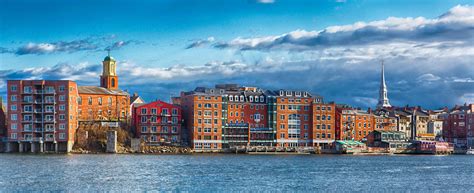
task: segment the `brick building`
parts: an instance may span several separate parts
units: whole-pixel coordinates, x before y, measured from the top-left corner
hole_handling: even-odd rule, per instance
[[[103,62],[103,72],[100,78],[100,86],[78,86],[79,96],[78,102],[79,106],[79,121],[128,121],[130,118],[130,97],[128,93],[119,89],[118,78],[116,71],[116,62],[114,58],[109,55],[104,58]]]
[[[9,110],[8,117],[8,138],[7,151],[25,152],[29,151],[34,152],[55,151],[68,152],[73,148],[75,132],[77,127],[77,102],[78,90],[75,82],[64,80],[9,80],[7,84],[8,86],[8,106]]]
[[[252,87],[243,87],[233,84],[223,84],[210,88],[198,87],[194,91],[182,92],[180,98],[175,100],[182,105],[185,124],[189,130],[190,144],[197,151],[219,151],[224,148],[239,146],[263,146],[294,147],[319,146],[328,147],[335,139],[334,129],[335,105],[324,103],[321,96],[313,96],[305,91],[299,91],[279,90],[273,91]]]
[[[474,148],[474,104],[468,104],[470,105],[464,104],[466,105],[458,106],[454,107],[443,121],[443,138],[449,142],[454,143],[456,147],[461,148]]]
[[[7,114],[7,109],[3,102],[3,100],[0,96],[0,144],[5,137],[6,137],[7,133],[7,122],[6,118]]]
[[[149,144],[176,144],[181,143],[181,136],[183,119],[182,118],[181,107],[174,105],[161,101],[156,101],[151,103],[141,104],[137,104],[133,109],[133,123],[137,137],[140,137],[144,141]]]
[[[375,115],[369,112],[353,108],[349,106],[343,105],[339,105],[335,108],[337,109],[336,114],[336,139],[341,140],[348,140],[365,141],[368,134],[375,129]]]

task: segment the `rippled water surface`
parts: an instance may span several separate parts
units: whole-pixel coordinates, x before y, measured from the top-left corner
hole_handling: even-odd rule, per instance
[[[357,191],[363,192],[368,191],[376,192],[385,191],[409,191],[413,192],[424,191],[435,191],[474,192],[474,156],[357,156],[335,155],[226,155],[218,154],[210,155],[204,154],[188,155],[35,155],[0,154],[0,191],[81,191],[104,190],[127,191],[140,190],[217,192],[240,191]]]

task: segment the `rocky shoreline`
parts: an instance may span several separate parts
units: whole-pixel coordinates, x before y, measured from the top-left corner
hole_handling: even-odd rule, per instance
[[[194,153],[192,149],[188,147],[183,147],[163,146],[145,146],[140,149],[142,150],[137,151],[133,150],[129,147],[118,146],[117,151],[118,149],[117,154],[189,154]],[[90,150],[79,148],[78,149],[74,149],[69,153],[76,154],[105,154],[106,152],[102,150]]]

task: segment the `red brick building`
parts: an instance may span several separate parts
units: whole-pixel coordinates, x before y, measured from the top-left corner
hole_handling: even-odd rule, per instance
[[[0,142],[5,136],[6,138],[7,132],[7,124],[6,119],[7,111],[6,107],[3,103],[3,100],[0,96]]]
[[[79,106],[78,114],[79,112],[79,121],[128,121],[130,118],[130,97],[128,93],[119,89],[118,78],[116,71],[117,65],[115,59],[109,55],[103,59],[103,72],[100,78],[100,87],[96,86],[78,86],[79,96],[78,102]]]
[[[374,114],[347,106],[343,105],[339,105],[335,108],[337,109],[336,116],[336,140],[348,140],[365,141],[368,134],[375,129],[375,118]]]
[[[182,123],[183,123],[181,107],[174,105],[161,101],[156,101],[149,103],[143,104],[139,104],[134,107],[133,114],[133,123],[137,136],[144,140],[146,142],[152,144],[176,144],[181,142]]]
[[[312,95],[305,91],[293,91],[281,90],[273,91],[252,87],[243,87],[233,84],[225,84],[210,88],[199,87],[189,92],[182,92],[178,101],[182,105],[185,124],[189,131],[189,140],[193,148],[197,151],[219,151],[224,148],[239,146],[262,146],[293,147],[303,147],[320,146],[327,147],[335,140],[335,126],[334,122],[335,112],[335,105],[324,103],[321,97]]]
[[[458,147],[463,148],[470,148],[468,147],[474,148],[474,104],[465,105],[454,107],[444,119],[443,122],[443,138],[447,141],[453,143]]]
[[[8,140],[7,151],[25,152],[29,151],[34,152],[54,151],[69,152],[73,146],[78,117],[77,112],[78,89],[75,82],[64,80],[9,80],[7,84],[8,86],[8,106],[9,110],[8,117]]]

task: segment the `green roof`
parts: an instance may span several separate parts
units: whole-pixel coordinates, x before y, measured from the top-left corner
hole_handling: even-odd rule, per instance
[[[115,61],[113,57],[109,56],[106,56],[104,59],[104,61],[112,61],[110,60]]]
[[[350,140],[337,140],[336,143],[339,143],[345,145],[352,145],[350,146],[357,145],[366,145],[363,143],[358,141]]]

